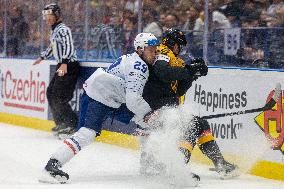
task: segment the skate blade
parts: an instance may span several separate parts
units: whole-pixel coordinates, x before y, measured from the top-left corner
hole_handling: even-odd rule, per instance
[[[38,180],[40,183],[53,184],[65,184],[69,181],[64,177],[58,176],[54,177],[49,174],[48,172],[44,171],[43,171],[41,175],[38,179]]]
[[[57,137],[59,140],[63,140],[67,139],[71,137],[71,135],[67,134],[58,134]]]
[[[177,178],[170,176],[169,183],[170,181],[170,184],[174,186],[179,188],[194,187],[198,187],[200,182],[199,180],[192,178],[187,178],[189,177],[185,178],[184,177],[182,178]]]
[[[234,170],[229,173],[219,173],[220,175],[220,179],[223,180],[232,179],[241,175],[241,173],[239,169],[236,169]]]

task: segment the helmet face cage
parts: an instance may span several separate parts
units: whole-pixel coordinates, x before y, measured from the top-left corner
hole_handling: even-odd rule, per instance
[[[183,32],[177,29],[168,29],[163,35],[162,42],[163,40],[163,44],[164,44],[170,48],[171,50],[175,44],[178,44],[180,49],[182,49],[182,47],[186,46],[187,43],[185,35]]]
[[[61,12],[59,6],[56,4],[48,4],[50,5],[46,5],[42,12],[43,17],[47,16],[45,15],[50,15],[50,14],[54,15],[57,19],[60,17]]]

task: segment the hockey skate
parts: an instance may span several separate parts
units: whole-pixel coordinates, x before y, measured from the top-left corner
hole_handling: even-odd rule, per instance
[[[154,157],[154,156],[148,153],[144,152],[143,151],[141,155],[140,164],[141,166],[139,171],[141,175],[148,177],[149,176],[162,176],[166,174],[166,166],[162,163],[158,162]]]
[[[221,179],[228,179],[239,176],[240,174],[239,168],[237,166],[230,163],[224,160],[222,160],[218,162],[217,163],[215,166],[215,170],[219,175]]]
[[[54,136],[58,136],[58,132],[63,131],[69,128],[68,127],[68,126],[64,124],[59,124],[61,125],[57,125],[51,129],[52,133]]]
[[[170,175],[170,183],[173,185],[180,187],[195,187],[199,185],[200,179],[199,175],[193,173],[187,172],[188,173],[174,175]]]
[[[75,128],[71,127],[67,127],[58,131],[56,137],[57,135],[58,139],[63,140],[68,138],[73,134],[76,132]]]
[[[65,126],[61,125],[57,125],[51,129],[52,133],[55,135],[56,135],[58,131],[64,128],[67,128]]]
[[[62,184],[66,183],[69,179],[69,175],[58,168],[61,168],[61,164],[55,159],[50,159],[45,167],[43,171],[43,174],[41,178],[39,178],[39,182],[45,183],[58,184],[58,183]]]

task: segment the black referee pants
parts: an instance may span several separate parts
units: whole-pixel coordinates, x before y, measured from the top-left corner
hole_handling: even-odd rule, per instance
[[[72,99],[79,73],[79,68],[80,68],[78,60],[74,62],[69,62],[67,66],[67,72],[68,73],[63,76],[59,77],[56,71],[54,75],[48,86],[47,91],[47,97],[51,112],[56,125],[63,125],[69,127],[73,127],[75,128],[77,124],[78,118],[75,112],[73,111],[69,102]],[[56,70],[59,68],[61,64],[58,64]]]

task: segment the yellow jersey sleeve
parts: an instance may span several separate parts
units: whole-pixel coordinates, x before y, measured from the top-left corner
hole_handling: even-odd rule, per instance
[[[175,56],[174,54],[166,45],[160,44],[158,48],[157,47],[158,57],[159,58],[163,59],[161,58],[167,59],[164,57],[167,57],[169,64],[174,67],[184,67],[185,65],[184,61],[181,59]]]

